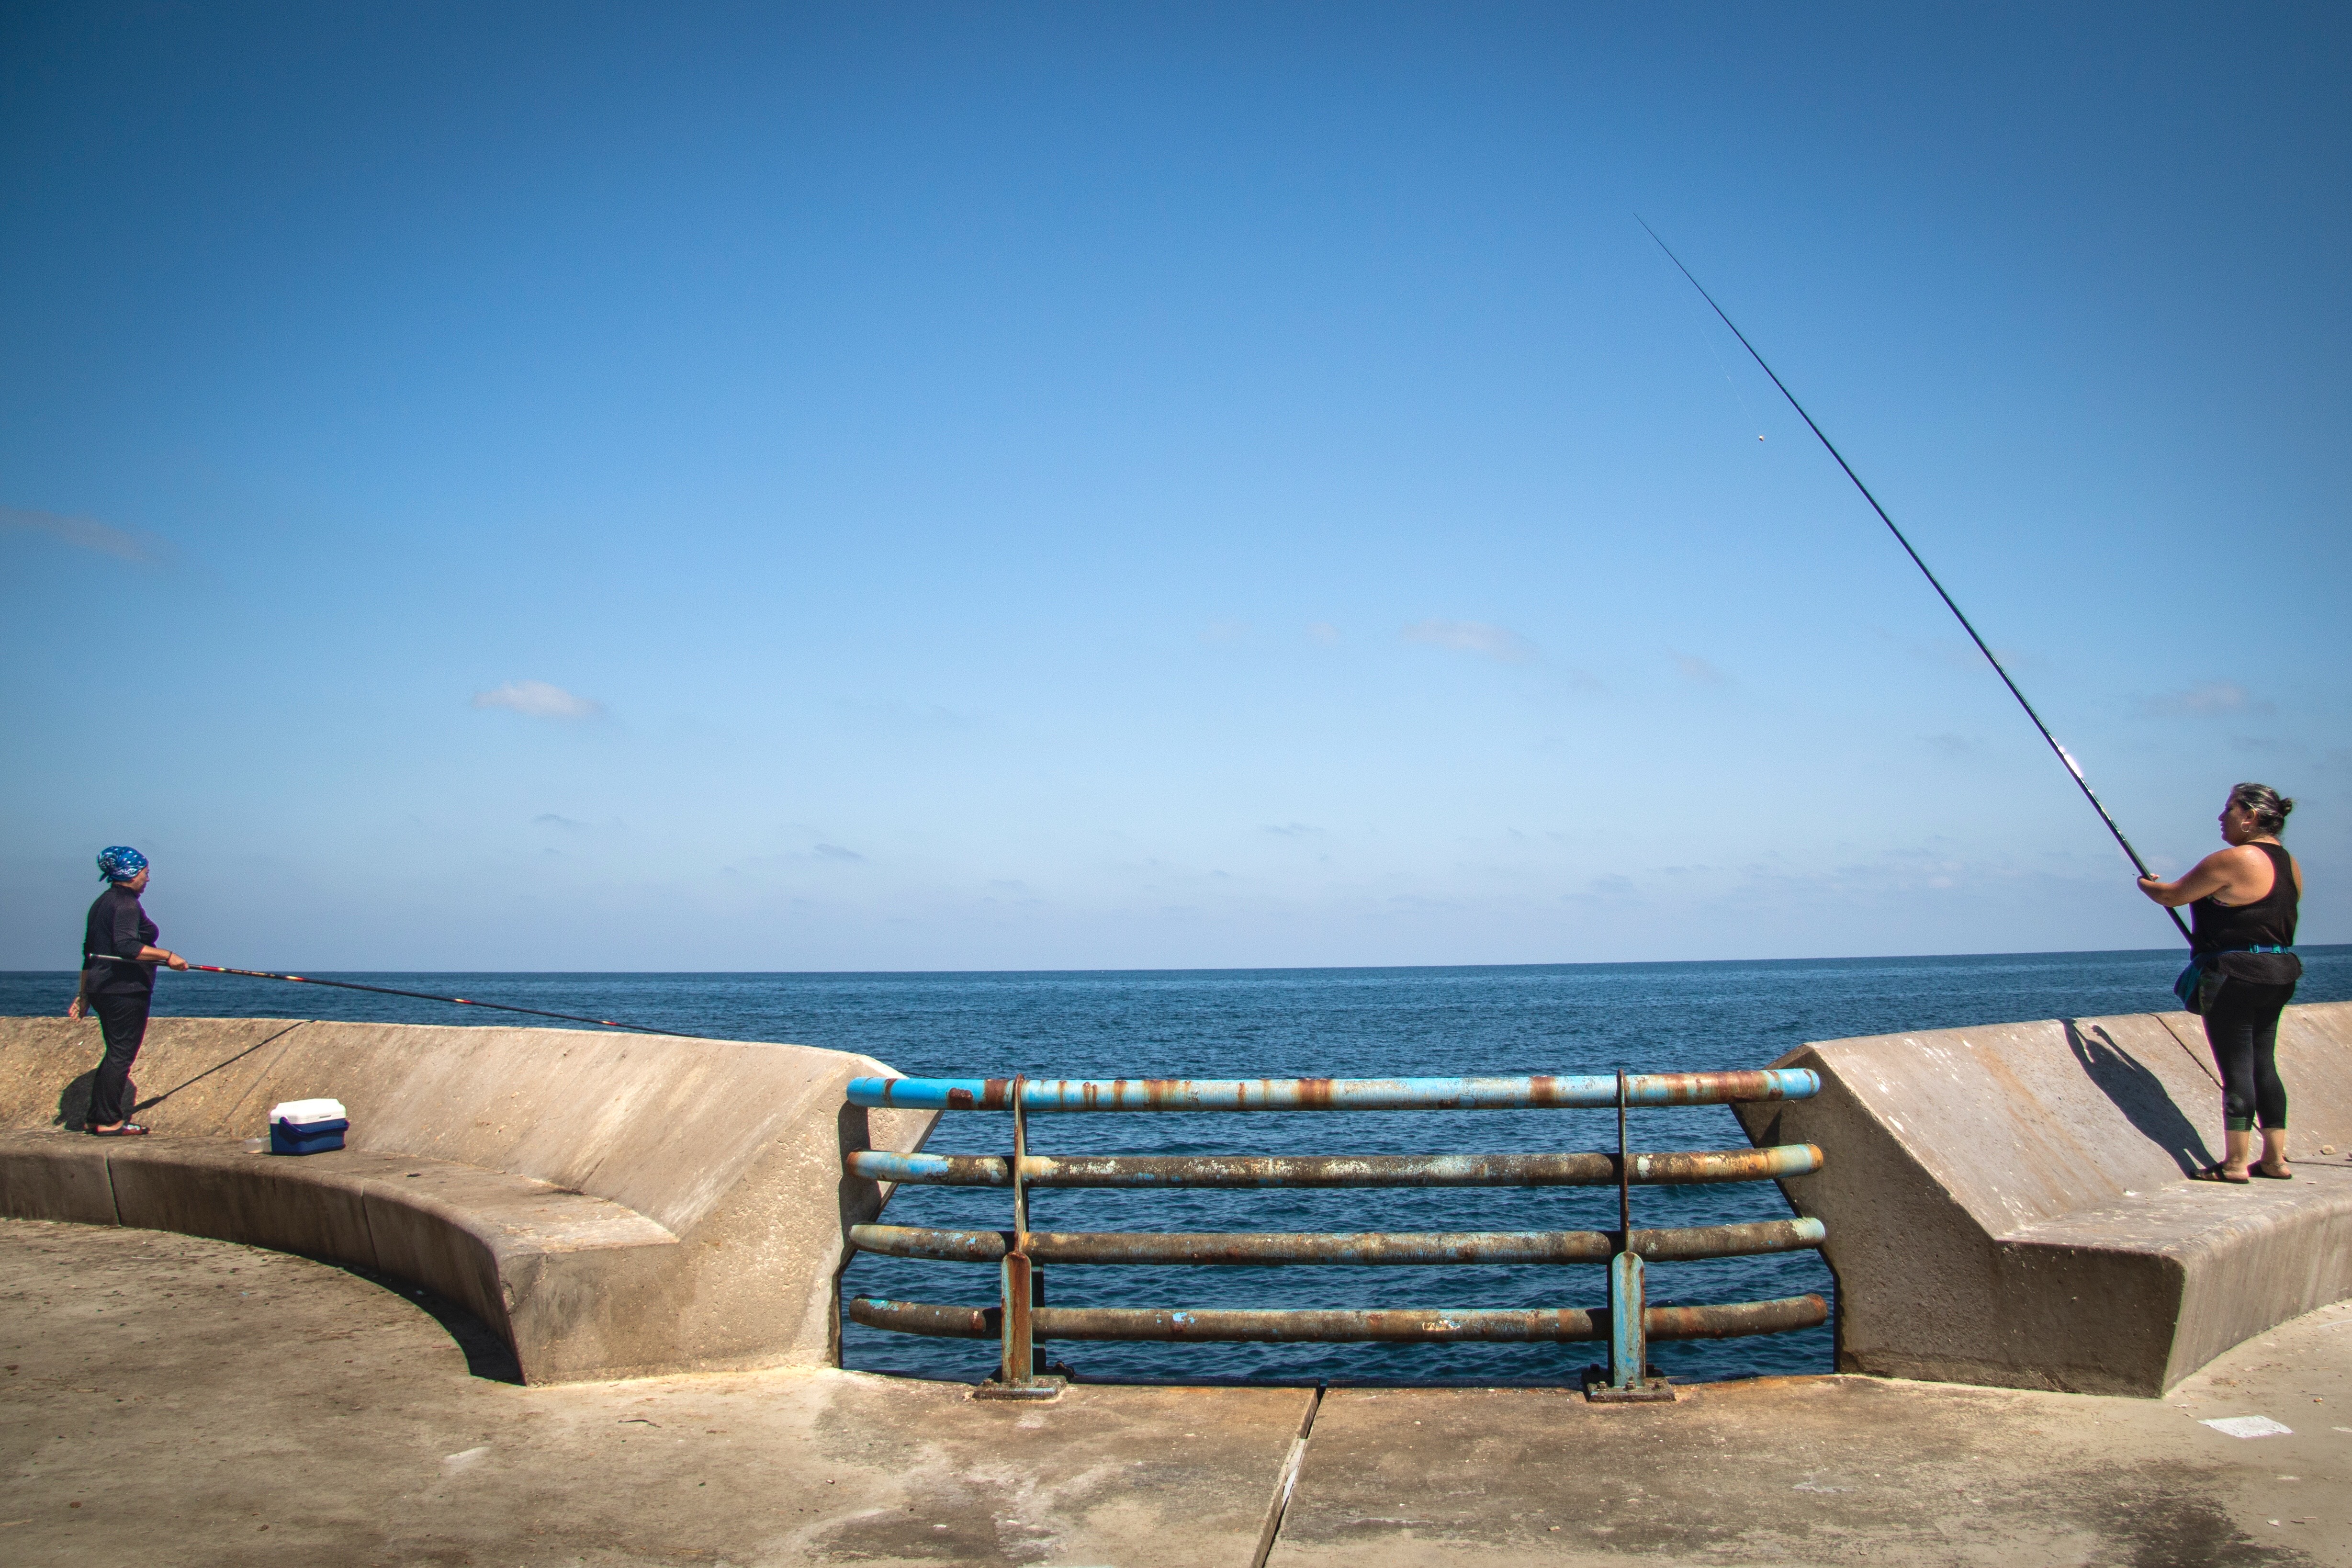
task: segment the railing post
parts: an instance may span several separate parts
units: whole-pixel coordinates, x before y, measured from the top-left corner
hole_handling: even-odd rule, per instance
[[[1612,1260],[1609,1268],[1611,1328],[1609,1377],[1611,1389],[1622,1392],[1641,1384],[1646,1377],[1646,1345],[1643,1321],[1646,1305],[1643,1261],[1637,1254],[1621,1250]]]
[[[1035,1337],[1033,1308],[1043,1301],[1043,1272],[1034,1268],[1028,1252],[1030,1232],[1026,1176],[1024,1167],[1026,1152],[1024,1089],[1026,1075],[1015,1075],[1009,1088],[1013,1132],[1011,1169],[1013,1216],[1012,1242],[1001,1263],[1001,1362],[998,1378],[974,1392],[980,1397],[1041,1400],[1055,1399],[1066,1384],[1063,1378],[1035,1376]]]
[[[1026,1156],[1024,1089],[1025,1075],[1016,1074],[1009,1086],[1013,1138],[1011,1172],[1013,1216],[1013,1242],[1004,1259],[1002,1276],[1003,1349],[1001,1381],[1009,1386],[1028,1384],[1034,1376],[1034,1340],[1031,1311],[1034,1301],[1028,1249],[1028,1202],[1024,1164]]]
[[[1008,1252],[1002,1262],[1002,1361],[999,1382],[1008,1388],[1025,1385],[1033,1381],[1034,1340],[1031,1311],[1033,1302],[1031,1261],[1023,1251]]]
[[[1631,1250],[1630,1169],[1626,1076],[1622,1068],[1617,1074],[1617,1106],[1619,1218],[1616,1254],[1610,1268],[1610,1296],[1612,1318],[1610,1379],[1612,1389],[1626,1390],[1643,1381],[1647,1363],[1643,1316],[1646,1303],[1642,1259]]]
[[[1628,1131],[1627,1076],[1622,1068],[1616,1074],[1617,1158],[1619,1223],[1608,1272],[1610,1328],[1609,1360],[1604,1384],[1596,1367],[1588,1377],[1587,1398],[1602,1402],[1673,1401],[1675,1396],[1666,1379],[1650,1377],[1646,1359],[1646,1291],[1644,1260],[1633,1249],[1630,1200],[1632,1161]]]

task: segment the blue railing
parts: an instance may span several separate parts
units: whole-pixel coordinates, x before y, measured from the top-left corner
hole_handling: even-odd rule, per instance
[[[850,1319],[871,1327],[911,1333],[1002,1340],[1002,1364],[984,1392],[1002,1397],[1051,1397],[1061,1380],[1036,1375],[1036,1343],[1046,1339],[1285,1342],[1607,1341],[1610,1363],[1587,1377],[1594,1399],[1671,1399],[1671,1388],[1647,1366],[1648,1340],[1727,1337],[1813,1327],[1827,1320],[1827,1304],[1818,1294],[1738,1304],[1660,1308],[1646,1304],[1645,1262],[1744,1256],[1818,1247],[1825,1237],[1819,1221],[1801,1218],[1680,1229],[1634,1229],[1631,1194],[1633,1185],[1783,1179],[1820,1169],[1822,1151],[1811,1144],[1709,1152],[1633,1152],[1627,1140],[1627,1109],[1811,1098],[1821,1083],[1810,1069],[1730,1072],[1470,1078],[1237,1079],[853,1079],[848,1102],[868,1108],[1011,1110],[1014,1144],[1010,1155],[850,1153],[848,1173],[879,1182],[1011,1188],[1013,1228],[1000,1232],[860,1224],[850,1234],[857,1248],[899,1258],[999,1264],[1001,1303],[993,1309],[853,1298]],[[1257,1188],[1616,1185],[1620,1222],[1616,1230],[1410,1233],[1061,1233],[1029,1228],[1030,1187]],[[1616,1152],[1403,1155],[1037,1155],[1029,1151],[1031,1112],[1471,1110],[1615,1108]],[[1045,1305],[1041,1265],[1605,1263],[1610,1278],[1606,1308],[1303,1310],[1058,1309]]]

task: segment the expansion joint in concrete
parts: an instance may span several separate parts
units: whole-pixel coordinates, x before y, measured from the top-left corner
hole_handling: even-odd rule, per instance
[[[1251,1568],[1265,1568],[1280,1531],[1283,1521],[1298,1480],[1315,1421],[1328,1385],[1318,1384],[1309,1395],[1297,1434],[1288,1449],[1251,1563]]]

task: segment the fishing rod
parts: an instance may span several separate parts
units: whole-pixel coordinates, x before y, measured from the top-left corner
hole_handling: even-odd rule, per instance
[[[2095,793],[2075,759],[2059,742],[1989,645],[1860,477],[1761,355],[1656,231],[1636,214],[1643,228],[1745,348],[1841,468],[1949,609],[2059,760],[2142,878],[2152,879],[2153,874]],[[2184,939],[2193,942],[2191,932],[2176,908],[2165,910]]]
[[[677,1032],[604,1018],[594,1018],[474,999],[422,993],[404,989],[207,964],[188,963],[189,970],[325,986],[494,1009],[674,1037],[699,1038]],[[152,961],[122,958],[117,955],[92,953],[90,958],[125,963],[139,963]]]

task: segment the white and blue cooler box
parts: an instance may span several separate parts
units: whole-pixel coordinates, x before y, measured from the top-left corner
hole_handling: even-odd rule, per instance
[[[342,1149],[349,1124],[343,1104],[333,1099],[313,1099],[279,1103],[272,1108],[268,1118],[272,1154],[301,1155]]]

